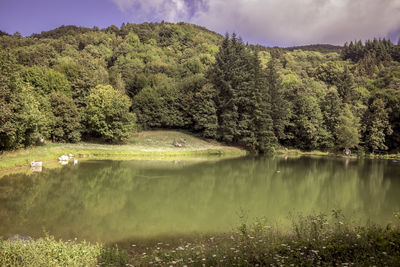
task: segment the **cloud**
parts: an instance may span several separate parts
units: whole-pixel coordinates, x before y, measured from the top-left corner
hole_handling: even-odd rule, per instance
[[[157,20],[163,20],[171,22],[176,22],[189,19],[191,14],[193,14],[192,7],[188,1],[182,0],[112,0],[118,7],[121,11],[126,13],[130,13],[135,20],[147,21],[150,20],[152,21]]]
[[[131,14],[135,21],[158,20],[164,20],[173,22],[186,21],[201,25],[221,33],[230,32],[237,32],[251,43],[258,43],[283,46],[318,43],[342,44],[346,41],[358,39],[369,39],[375,37],[386,37],[391,34],[399,32],[400,26],[400,0],[228,0],[113,0],[122,11]]]

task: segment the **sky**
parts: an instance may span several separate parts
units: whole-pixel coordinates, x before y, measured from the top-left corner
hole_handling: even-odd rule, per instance
[[[342,46],[346,41],[371,39],[375,37],[380,38],[389,38],[396,43],[400,37],[400,0],[0,0],[0,30],[10,33],[19,32],[24,36],[52,29],[62,25],[73,25],[89,27],[97,26],[103,28],[112,25],[120,26],[124,22],[134,23],[167,21],[176,22],[184,21],[204,26],[221,34],[234,32],[240,35],[246,42],[271,46],[286,46],[328,43]]]

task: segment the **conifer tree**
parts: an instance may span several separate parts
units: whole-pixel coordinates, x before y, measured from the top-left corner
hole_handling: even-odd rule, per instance
[[[271,109],[271,117],[273,121],[273,125],[275,136],[279,139],[283,139],[286,137],[285,132],[285,127],[289,124],[290,114],[290,109],[288,101],[285,99],[281,84],[280,83],[279,75],[277,72],[277,62],[275,59],[271,59],[268,64],[267,74],[266,76],[268,89],[270,98],[268,103],[270,103]]]
[[[271,116],[271,107],[270,103],[272,103],[271,97],[269,89],[267,85],[267,80],[265,76],[261,67],[260,62],[256,54],[253,57],[254,70],[255,76],[254,75],[255,87],[255,102],[257,106],[254,111],[254,121],[255,131],[257,138],[257,144],[258,142],[257,150],[262,153],[265,153],[271,151],[273,147],[278,141],[276,136],[274,133],[274,124],[273,120]],[[285,115],[285,112],[280,115]]]
[[[215,91],[212,85],[208,83],[209,84],[204,85],[202,89],[194,95],[194,99],[192,109],[193,118],[194,124],[194,129],[201,132],[202,136],[209,138],[216,138],[218,125],[217,117],[216,112],[216,106],[214,100]]]
[[[349,103],[353,100],[354,94],[354,89],[355,85],[354,81],[354,77],[346,65],[344,69],[344,70],[340,77],[339,81],[337,82],[338,92],[344,103]]]
[[[253,151],[262,152],[267,152],[275,141],[275,137],[273,131],[272,121],[270,116],[269,97],[264,74],[263,76],[261,65],[257,55],[251,53],[249,49],[243,44],[242,40],[233,33],[231,40],[227,34],[216,56],[216,61],[209,75],[212,82],[217,92],[215,102],[217,107],[218,129],[218,136],[220,140],[241,145]]]
[[[238,118],[237,107],[235,102],[236,94],[233,85],[233,69],[237,67],[234,63],[234,55],[232,47],[232,43],[229,39],[229,35],[227,33],[219,51],[215,57],[215,63],[210,73],[210,79],[214,85],[217,91],[215,101],[217,106],[218,130],[218,139],[229,142],[233,142],[237,131],[236,123]]]

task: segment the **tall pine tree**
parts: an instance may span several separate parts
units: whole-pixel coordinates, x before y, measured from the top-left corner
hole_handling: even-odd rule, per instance
[[[273,130],[272,120],[270,116],[269,96],[266,84],[266,80],[263,74],[260,62],[257,56],[251,52],[234,33],[230,39],[227,34],[216,56],[216,60],[214,65],[210,72],[209,77],[217,91],[215,101],[217,109],[218,127],[217,133],[220,140],[231,143],[241,145],[253,151],[260,152],[266,152],[271,149],[276,140]]]
[[[271,106],[271,117],[273,121],[273,126],[275,135],[280,141],[286,137],[285,130],[286,126],[290,123],[290,109],[288,101],[285,99],[283,89],[281,85],[279,75],[277,71],[277,59],[271,59],[268,63],[267,76],[266,74],[267,84],[268,88],[270,97],[269,102]]]

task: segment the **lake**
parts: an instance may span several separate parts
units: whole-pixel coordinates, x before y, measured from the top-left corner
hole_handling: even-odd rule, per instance
[[[390,222],[394,211],[400,211],[400,163],[388,160],[368,160],[325,158],[244,157],[238,159],[166,161],[159,160],[103,161],[90,160],[54,169],[43,168],[41,173],[8,175],[0,179],[0,236],[7,238],[17,234],[36,238],[47,233],[66,240],[75,238],[93,241],[112,242],[138,238],[154,238],[165,236],[228,232],[243,221],[251,222],[259,218],[265,218],[267,222],[276,225],[287,225],[289,214],[331,213],[333,209],[340,210],[350,218],[365,222],[369,220],[380,223]]]

